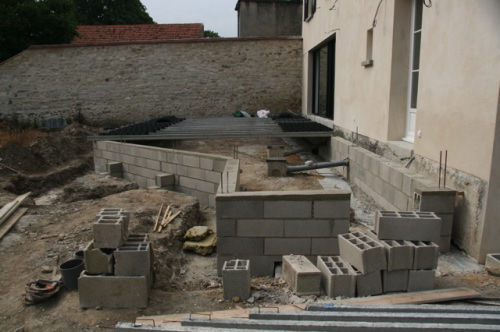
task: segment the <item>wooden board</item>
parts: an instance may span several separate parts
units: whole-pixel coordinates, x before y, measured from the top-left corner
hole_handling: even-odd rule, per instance
[[[402,304],[415,304],[434,303],[465,299],[480,298],[481,294],[474,290],[467,288],[454,288],[450,289],[438,289],[426,291],[405,293],[391,294],[377,296],[358,298],[354,298],[336,301],[332,301],[332,303],[347,304],[360,304],[367,305],[374,304],[379,305]]]
[[[16,199],[11,202],[4,205],[0,211],[0,225],[4,223],[14,212],[24,201],[31,193],[32,192],[27,193],[17,197]]]
[[[6,222],[1,226],[0,227],[0,241],[9,231],[26,212],[27,212],[28,208],[20,208],[9,218],[8,218]]]

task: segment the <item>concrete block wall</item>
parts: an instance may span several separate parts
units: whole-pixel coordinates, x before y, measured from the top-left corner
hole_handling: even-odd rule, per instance
[[[239,190],[239,160],[220,156],[141,145],[107,141],[98,141],[94,143],[94,159],[95,169],[97,173],[107,172],[107,165],[111,163],[122,163],[123,177],[138,184],[142,188],[154,187],[165,184],[168,189],[174,188],[175,190],[198,198],[200,203],[215,207],[215,197],[218,192],[230,193]],[[173,175],[173,184],[171,178],[167,175]]]
[[[324,158],[335,160],[340,160],[348,157],[350,163],[348,171],[344,176],[370,196],[386,210],[397,211],[411,211],[434,212],[442,219],[440,237],[434,241],[439,243],[441,252],[449,252],[454,216],[456,191],[448,188],[435,188],[437,182],[432,181],[420,174],[412,171],[375,153],[358,146],[340,137],[333,137],[329,146],[320,150]]]
[[[218,241],[217,257],[219,275],[225,261],[233,259],[247,259],[251,261],[251,272],[253,276],[274,275],[274,267],[276,263],[281,263],[282,256],[291,254],[312,257],[323,255],[333,256],[339,254],[338,241],[338,235],[349,232],[350,192],[337,190],[333,191],[314,190],[312,191],[251,192],[222,193],[216,196],[217,231]]]

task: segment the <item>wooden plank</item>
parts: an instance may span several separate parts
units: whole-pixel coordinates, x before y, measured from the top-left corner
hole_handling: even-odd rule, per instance
[[[163,203],[162,202],[160,209],[156,218],[156,220],[153,230],[153,232],[155,232],[158,226],[159,220],[163,207]]]
[[[360,298],[354,298],[336,301],[332,301],[332,303],[347,304],[364,304],[362,305],[375,304],[385,305],[392,304],[415,304],[434,303],[465,299],[480,298],[481,294],[474,290],[463,287],[465,288],[438,289],[426,291],[405,293],[383,295]]]
[[[11,202],[6,204],[1,210],[0,208],[0,225],[2,225],[14,212],[24,201],[31,193],[32,192],[29,192],[17,197],[16,199]]]
[[[0,228],[0,241],[9,231],[26,212],[27,212],[28,208],[19,208],[15,213],[10,216],[7,220]]]

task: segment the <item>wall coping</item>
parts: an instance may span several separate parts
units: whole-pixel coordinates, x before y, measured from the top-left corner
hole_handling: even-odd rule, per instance
[[[216,201],[239,201],[243,199],[246,200],[254,200],[279,201],[283,200],[300,201],[308,200],[306,201],[339,200],[349,200],[351,194],[349,191],[341,190],[306,190],[302,191],[269,191],[247,192],[240,192],[217,194]]]

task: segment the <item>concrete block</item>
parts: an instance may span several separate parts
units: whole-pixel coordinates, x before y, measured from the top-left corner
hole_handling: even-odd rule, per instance
[[[241,219],[236,221],[237,237],[283,237],[285,228],[283,219]]]
[[[206,193],[215,193],[217,188],[217,187],[214,183],[198,180],[196,182],[196,190]]]
[[[267,154],[268,158],[283,158],[284,156],[285,151],[285,147],[282,145],[271,145],[267,147]]]
[[[200,168],[201,168],[205,170],[212,171],[214,168],[214,160],[209,158],[204,158],[200,157]]]
[[[239,259],[250,260],[250,272],[252,277],[257,277],[274,276],[275,266],[282,263],[282,256],[257,255],[239,254],[230,255],[224,254],[225,255],[219,254],[217,256],[217,272],[219,276],[222,276],[222,269],[225,262],[229,260]]]
[[[408,292],[414,292],[421,291],[430,290],[434,289],[435,279],[435,270],[409,270],[408,285]]]
[[[452,238],[451,235],[445,235],[440,237],[440,240],[438,244],[440,253],[444,253],[449,252],[451,248],[451,242]]]
[[[336,220],[331,220],[331,235],[332,237],[336,237],[340,234],[344,234],[349,232],[350,223],[349,219],[334,219]]]
[[[373,180],[373,184],[372,188],[377,194],[382,195],[383,195],[384,191],[384,186],[386,182],[385,182],[379,177],[374,177]]]
[[[236,237],[236,220],[234,219],[220,219],[218,218],[216,222],[216,232],[218,237]]]
[[[133,234],[129,233],[126,240],[125,244],[134,243],[141,243],[148,242],[149,240],[149,236],[148,234],[140,233]]]
[[[363,274],[375,271],[386,269],[387,265],[386,255],[384,247],[377,241],[360,232],[356,232],[352,233],[342,234],[338,236],[339,242],[339,248],[340,256],[346,261],[352,265]]]
[[[439,188],[434,187],[422,189],[418,188],[414,191],[419,202],[414,203],[418,211],[426,211],[438,213],[454,213],[456,201],[456,191],[446,188]]]
[[[376,234],[370,231],[365,234],[373,239],[377,240],[385,249],[387,257],[387,270],[391,271],[396,270],[411,269],[413,268],[414,254],[414,246],[412,242],[401,240],[379,240]]]
[[[217,250],[218,254],[243,254],[264,255],[264,238],[255,238],[221,237],[217,237]]]
[[[123,166],[121,162],[108,162],[106,165],[106,169],[109,174],[114,177],[122,178],[123,176]]]
[[[293,219],[289,220],[284,220],[284,236],[288,238],[291,237],[325,237],[325,235],[331,234],[331,220],[320,220],[314,219],[302,220]]]
[[[218,185],[221,181],[221,174],[217,172],[205,170],[205,178],[207,182],[211,182]]]
[[[317,255],[332,256],[339,255],[338,237],[332,237],[330,238],[311,238],[311,255]]]
[[[121,246],[124,242],[127,236],[124,225],[125,221],[125,217],[118,217],[111,219],[106,219],[106,217],[101,217],[98,221],[93,224],[93,232],[94,246],[97,248],[117,248]]]
[[[340,256],[317,256],[317,266],[321,273],[321,285],[327,295],[327,296],[335,298],[339,296],[346,297],[354,297],[356,288],[356,273],[349,264],[344,261]]]
[[[443,236],[451,235],[452,233],[453,225],[453,221],[454,215],[451,213],[436,213],[436,214],[440,219],[441,217],[441,231],[440,235]]]
[[[370,160],[368,171],[373,174],[376,175],[378,175],[379,174],[380,164],[382,162],[382,158],[380,156],[374,155]]]
[[[156,174],[155,179],[155,185],[161,188],[172,186],[175,186],[175,177],[173,174],[161,173],[160,174]]]
[[[401,211],[409,211],[410,209],[410,202],[411,200],[409,196],[398,190],[394,190],[394,197],[393,204]]]
[[[385,161],[381,161],[380,163],[379,170],[379,176],[384,182],[389,183],[390,183],[390,179],[393,168],[389,163]]]
[[[264,254],[267,255],[309,255],[311,254],[311,238],[264,238]]]
[[[178,185],[184,187],[191,189],[196,189],[196,180],[188,177],[180,176]]]
[[[183,176],[188,176],[188,167],[183,165],[177,165],[176,170],[177,170],[176,175]]]
[[[120,276],[150,276],[153,268],[153,258],[151,246],[149,242],[143,243],[128,243],[121,246],[113,252],[115,260],[115,275]]]
[[[283,257],[282,276],[293,292],[299,296],[310,295],[320,295],[321,271],[305,257],[301,255],[285,255]]]
[[[343,196],[337,200],[318,200],[314,201],[314,218],[323,219],[327,218],[338,219],[348,219],[350,214],[350,197],[343,194],[338,194]]]
[[[193,156],[185,154],[182,157],[182,165],[190,167],[200,168],[200,157],[196,156]]]
[[[236,259],[236,260],[225,261],[222,270],[223,289],[224,297],[227,301],[235,297],[239,297],[243,299],[248,299],[250,296],[250,260],[240,260]]]
[[[260,200],[250,201],[252,200],[230,201],[220,201],[216,196],[216,210],[217,218],[232,219],[242,218],[249,219],[264,219],[264,201]]]
[[[92,240],[87,246],[84,250],[84,263],[85,269],[88,274],[107,274],[112,275],[114,271],[114,258],[113,253],[114,249],[105,249],[95,248]]]
[[[436,242],[439,240],[441,228],[441,219],[431,212],[410,212],[388,211],[376,211],[375,224],[375,232],[380,240],[398,240],[421,241],[432,241]]]
[[[80,308],[94,308],[98,307],[105,308],[146,308],[148,303],[149,287],[146,277],[142,276],[92,276],[85,273],[85,270],[78,280],[78,289],[80,304]]]
[[[226,166],[227,160],[214,160],[214,166],[213,170],[220,173],[224,171]]]
[[[266,160],[267,168],[267,176],[274,177],[282,177],[286,176],[287,172],[287,161],[286,159],[282,157],[278,158],[277,157],[275,158],[269,158]]]
[[[284,200],[282,201],[264,201],[264,218],[292,218],[296,219],[307,218],[309,219],[312,218],[312,201]]]
[[[500,253],[491,253],[486,255],[485,264],[486,269],[492,274],[498,276],[500,276]]]
[[[146,167],[151,170],[160,171],[161,169],[161,162],[157,160],[146,159]]]
[[[407,291],[408,285],[409,270],[398,270],[388,271],[384,270],[382,271],[383,287],[383,291],[388,292]]]
[[[205,170],[199,168],[189,167],[188,168],[188,172],[187,176],[198,180],[205,180]]]
[[[433,242],[419,241],[410,241],[414,247],[414,261],[412,269],[416,270],[431,269],[435,269],[437,268],[439,252],[439,246]]]
[[[356,296],[360,297],[365,296],[377,295],[383,293],[383,288],[381,275],[381,271],[375,271],[363,274],[354,267],[353,268],[356,273]]]

